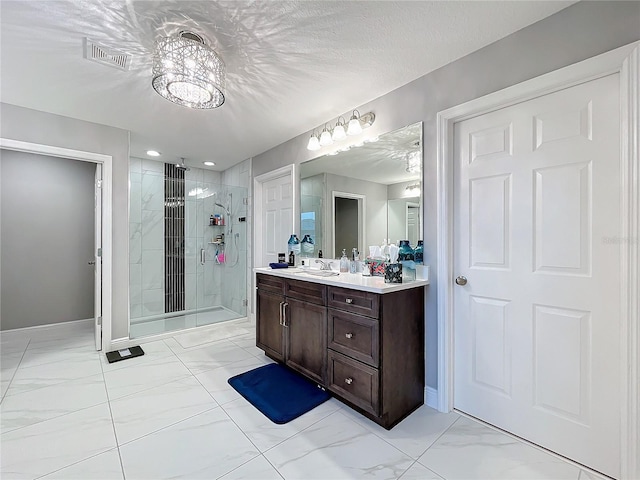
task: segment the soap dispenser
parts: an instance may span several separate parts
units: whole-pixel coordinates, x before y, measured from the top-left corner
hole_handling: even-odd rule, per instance
[[[346,249],[342,249],[342,256],[340,260],[340,271],[341,273],[345,273],[349,272],[349,260],[347,256],[346,255]]]

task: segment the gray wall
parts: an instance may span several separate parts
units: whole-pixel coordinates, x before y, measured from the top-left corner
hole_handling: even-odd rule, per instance
[[[376,122],[368,131],[372,137],[419,121],[424,121],[424,166],[423,170],[424,214],[424,263],[431,266],[431,285],[427,288],[426,315],[426,378],[428,386],[437,387],[437,312],[436,241],[438,232],[436,204],[437,193],[436,176],[436,118],[437,112],[600,54],[640,39],[640,2],[598,2],[584,1],[573,5],[547,18],[424,76],[367,104],[353,107],[362,112],[373,111],[376,115]],[[288,164],[296,164],[311,159],[317,154],[306,149],[310,131],[253,158],[253,175],[257,176]],[[429,51],[418,46],[415,55],[428,55]],[[346,112],[337,112],[334,118]]]
[[[113,216],[112,249],[113,270],[112,287],[112,339],[128,337],[128,172],[129,150],[129,131],[6,104],[0,102],[0,136],[5,138],[109,155],[113,156],[113,200],[112,204]]]
[[[94,316],[94,268],[87,263],[94,258],[94,186],[95,164],[80,161],[2,150],[0,154],[1,207],[1,298],[0,328],[4,330],[90,318]]]

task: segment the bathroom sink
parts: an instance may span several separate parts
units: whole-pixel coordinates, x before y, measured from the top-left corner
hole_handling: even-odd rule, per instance
[[[307,270],[302,272],[304,273],[315,276],[324,277],[337,276],[340,274],[337,272],[325,270]]]

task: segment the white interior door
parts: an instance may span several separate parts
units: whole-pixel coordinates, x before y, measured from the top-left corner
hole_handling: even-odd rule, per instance
[[[95,225],[94,238],[95,245],[94,252],[95,257],[94,280],[94,311],[95,333],[95,343],[97,351],[102,349],[102,164],[96,164],[95,178],[94,227]]]
[[[262,247],[263,257],[256,266],[265,266],[270,263],[278,261],[278,253],[287,252],[287,243],[290,236],[293,232],[293,195],[292,176],[289,174],[264,182],[262,188],[262,202],[263,248]]]
[[[466,277],[468,283],[454,287],[454,407],[615,478],[620,475],[620,246],[609,240],[621,234],[621,223],[619,79],[617,73],[457,123],[455,127],[454,204],[454,275]]]

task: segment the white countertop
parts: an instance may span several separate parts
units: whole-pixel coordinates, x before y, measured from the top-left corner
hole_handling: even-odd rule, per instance
[[[383,277],[375,276],[364,276],[358,273],[354,274],[350,273],[341,273],[337,276],[323,277],[316,276],[305,273],[305,269],[295,267],[280,269],[272,269],[269,267],[260,267],[254,268],[254,273],[261,273],[290,279],[301,280],[327,285],[364,291],[382,294],[420,287],[428,285],[429,267],[425,265],[424,270],[424,275],[425,279],[419,279],[414,281],[402,283],[385,283]]]

